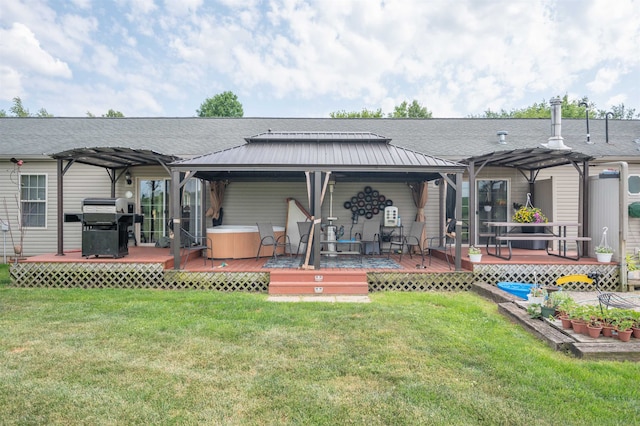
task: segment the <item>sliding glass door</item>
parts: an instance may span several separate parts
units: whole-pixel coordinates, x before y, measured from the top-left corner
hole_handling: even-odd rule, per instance
[[[508,198],[509,190],[508,185],[510,181],[503,179],[478,179],[476,182],[477,200],[478,204],[477,209],[478,213],[477,218],[477,227],[479,235],[492,232],[493,228],[488,227],[485,222],[504,222],[510,220],[509,211],[509,202]],[[487,237],[480,236],[477,241],[481,245],[485,245]]]

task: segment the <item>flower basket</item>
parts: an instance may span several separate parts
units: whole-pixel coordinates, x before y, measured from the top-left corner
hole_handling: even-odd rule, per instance
[[[534,207],[531,203],[530,194],[527,194],[527,201],[525,205],[516,210],[515,214],[512,217],[512,221],[518,223],[524,223],[528,224],[535,223],[539,223],[542,225],[538,227],[525,226],[521,227],[521,233],[545,233],[545,227],[543,224],[548,222],[547,218],[544,214],[541,209]],[[546,249],[547,241],[528,241],[514,241],[511,243],[512,247],[533,250],[542,250]]]

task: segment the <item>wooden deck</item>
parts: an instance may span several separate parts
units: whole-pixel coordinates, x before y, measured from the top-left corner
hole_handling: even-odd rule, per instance
[[[174,269],[173,256],[169,248],[162,248],[138,246],[129,248],[129,255],[117,259],[106,257],[82,257],[80,249],[65,251],[63,257],[53,253],[33,256],[21,260],[21,262],[66,263],[158,263],[164,264],[164,269]],[[577,261],[548,255],[544,250],[513,249],[513,256],[510,261],[488,255],[483,247],[481,265],[499,265],[520,264],[543,265],[603,265],[594,258],[584,257]],[[264,265],[271,257],[240,259],[216,259],[205,262],[203,258],[199,257],[199,253],[193,252],[184,270],[195,272],[209,272],[223,269],[227,272],[252,272],[265,271]],[[420,268],[421,260],[419,255],[411,256],[404,254],[400,263],[398,254],[392,254],[391,258],[401,266],[403,272],[440,273],[455,272],[453,259],[451,259],[452,266],[450,270],[442,252],[434,254],[431,266],[428,266],[429,260],[425,258],[425,268]],[[466,249],[463,249],[462,264],[462,271],[473,271],[473,265],[466,254]],[[376,269],[377,273],[387,271],[383,269]],[[388,270],[398,272],[395,268]]]
[[[30,257],[13,266],[11,276],[14,285],[24,287],[44,286],[58,288],[141,288],[276,292],[291,294],[322,293],[360,295],[378,291],[467,291],[475,281],[496,285],[499,281],[553,283],[561,276],[579,273],[600,272],[602,289],[611,291],[620,289],[619,269],[617,263],[600,264],[593,258],[582,258],[578,261],[550,256],[543,250],[516,249],[510,261],[487,255],[484,249],[481,263],[471,263],[465,252],[462,258],[461,270],[450,269],[442,252],[435,252],[430,266],[428,257],[423,268],[420,256],[404,254],[401,261],[398,254],[392,254],[391,258],[395,263],[389,264],[386,255],[363,258],[364,264],[350,256],[323,257],[321,269],[307,270],[301,268],[302,257],[279,256],[279,267],[265,267],[270,257],[239,259],[203,259],[197,251],[190,252],[191,257],[182,270],[174,269],[174,260],[169,248],[129,247],[129,254],[119,259],[104,257],[83,257],[80,250],[67,250],[64,255],[48,254]],[[577,291],[589,289],[570,288]]]

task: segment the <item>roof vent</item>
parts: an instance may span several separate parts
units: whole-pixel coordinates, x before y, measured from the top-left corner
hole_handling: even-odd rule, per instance
[[[563,142],[563,138],[561,135],[561,121],[562,117],[561,110],[562,101],[559,97],[557,98],[553,98],[550,100],[551,110],[551,136],[548,140],[548,143],[542,145],[549,149],[566,150],[572,149],[572,148],[565,146]]]
[[[506,135],[508,135],[508,132],[503,130],[497,132],[499,139],[498,143],[504,145],[506,144]]]

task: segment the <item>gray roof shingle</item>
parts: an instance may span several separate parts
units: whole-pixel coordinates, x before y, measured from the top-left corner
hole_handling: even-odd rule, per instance
[[[165,154],[186,158],[231,148],[244,144],[246,138],[264,133],[270,129],[275,132],[363,132],[388,137],[393,145],[435,157],[458,160],[491,152],[510,149],[536,148],[547,142],[551,132],[550,119],[342,119],[320,118],[60,118],[7,118],[0,118],[0,156],[7,158],[15,156],[26,157],[46,156],[71,149],[87,147],[126,147],[151,150]],[[609,120],[609,144],[605,143],[605,120],[590,120],[591,145],[586,144],[586,124],[584,120],[562,119],[562,134],[565,144],[574,150],[595,157],[612,159],[640,157],[640,120]],[[507,145],[498,144],[497,131],[508,130]]]

